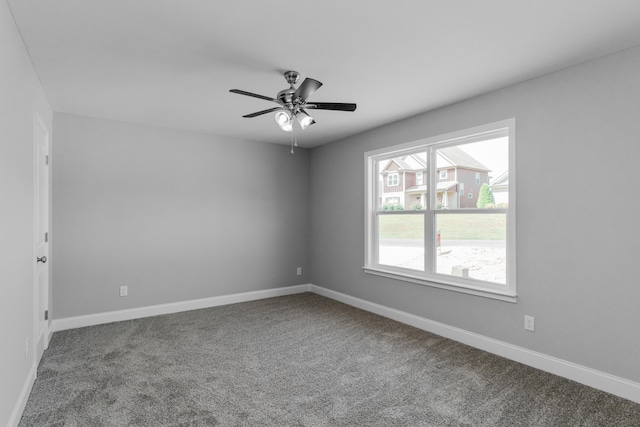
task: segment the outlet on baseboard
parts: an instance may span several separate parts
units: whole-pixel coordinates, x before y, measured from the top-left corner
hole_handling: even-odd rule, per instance
[[[532,316],[525,315],[524,318],[524,329],[527,330],[532,331],[532,333],[535,329],[534,317]]]
[[[302,267],[298,267],[297,270],[297,274],[298,276],[302,275]]]
[[[120,286],[119,290],[119,294],[121,298],[122,297],[128,296],[128,286]]]

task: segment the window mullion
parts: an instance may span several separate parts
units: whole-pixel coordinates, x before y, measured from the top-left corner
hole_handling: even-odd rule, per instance
[[[426,275],[430,275],[434,270],[434,258],[435,254],[434,235],[434,219],[433,210],[436,205],[436,192],[435,190],[437,181],[436,172],[436,167],[435,150],[430,147],[427,151],[427,202],[425,207],[424,224],[424,238],[425,258],[424,262]]]

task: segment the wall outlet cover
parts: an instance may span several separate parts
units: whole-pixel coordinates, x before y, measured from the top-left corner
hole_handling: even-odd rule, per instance
[[[527,330],[528,330],[533,332],[535,329],[535,324],[534,317],[532,316],[525,315],[524,318],[524,329]]]

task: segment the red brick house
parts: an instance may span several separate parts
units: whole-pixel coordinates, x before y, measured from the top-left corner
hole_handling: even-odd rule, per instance
[[[444,208],[475,208],[480,188],[483,183],[489,183],[489,169],[457,146],[437,149],[437,168],[436,172],[437,186],[436,198],[438,205]],[[381,167],[380,176],[380,205],[384,208],[420,209],[424,207],[427,195],[427,168],[426,153],[418,153],[413,155],[403,156],[391,159]]]

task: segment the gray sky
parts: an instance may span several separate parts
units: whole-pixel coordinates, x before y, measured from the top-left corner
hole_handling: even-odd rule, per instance
[[[490,176],[496,177],[508,169],[508,137],[502,137],[500,138],[473,143],[457,146],[486,166],[491,169]]]

